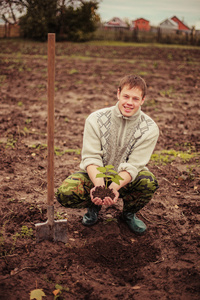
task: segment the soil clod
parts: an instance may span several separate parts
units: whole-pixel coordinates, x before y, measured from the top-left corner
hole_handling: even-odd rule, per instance
[[[103,186],[98,186],[93,192],[93,194],[92,192],[94,198],[97,197],[103,200],[106,197],[111,197],[109,198],[114,199],[115,195],[113,192],[113,190],[109,188],[101,187]]]

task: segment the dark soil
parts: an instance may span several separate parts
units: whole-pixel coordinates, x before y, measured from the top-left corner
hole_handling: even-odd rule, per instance
[[[154,153],[165,150],[169,152],[151,161],[148,166],[158,179],[160,187],[150,203],[137,214],[147,224],[147,231],[141,237],[133,234],[121,218],[122,201],[111,207],[103,207],[99,214],[99,222],[90,228],[84,227],[81,222],[85,209],[65,209],[55,200],[55,219],[68,219],[68,243],[44,241],[37,244],[35,240],[35,223],[46,222],[47,174],[47,45],[13,40],[1,40],[0,47],[0,191],[0,300],[27,300],[34,289],[42,289],[48,299],[54,299],[54,294],[58,293],[60,299],[133,299],[137,300],[152,299],[195,300],[200,298],[200,165],[199,161],[200,141],[200,76],[199,72],[200,60],[200,48],[146,47],[119,47],[83,44],[60,43],[56,45],[55,110],[55,191],[66,177],[79,169],[80,153],[85,118],[93,111],[117,103],[116,94],[119,80],[124,74],[135,73],[144,76],[148,86],[148,96],[142,110],[151,116],[157,123],[161,133]],[[177,155],[169,154],[171,148]]]
[[[96,188],[92,193],[94,198],[97,197],[103,200],[106,197],[111,197],[109,198],[114,199],[115,195],[113,192],[113,190],[109,188],[104,188],[106,187],[98,186],[100,187],[96,187]]]

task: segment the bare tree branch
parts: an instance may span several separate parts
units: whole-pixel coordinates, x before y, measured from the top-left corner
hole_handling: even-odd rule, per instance
[[[11,2],[12,1],[8,1],[9,3],[8,2],[10,10],[12,17],[14,21],[14,25],[16,23],[16,19],[13,9]]]
[[[16,17],[18,13],[22,13],[24,10],[25,12],[29,5],[28,1],[29,2],[33,0],[0,0],[0,16],[6,23],[13,24],[17,23],[17,17]]]

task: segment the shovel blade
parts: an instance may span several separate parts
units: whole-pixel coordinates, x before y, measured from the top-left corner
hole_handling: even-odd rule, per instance
[[[55,221],[55,230],[54,241],[59,241],[65,243],[67,243],[67,220],[59,220]]]
[[[67,220],[59,220],[49,223],[48,221],[44,223],[39,223],[35,224],[36,230],[36,241],[37,243],[42,241],[45,240],[55,241],[60,242],[67,243]]]

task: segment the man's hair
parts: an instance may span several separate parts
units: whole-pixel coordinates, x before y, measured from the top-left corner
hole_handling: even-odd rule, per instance
[[[118,88],[120,93],[124,87],[125,86],[129,86],[130,89],[135,88],[137,88],[141,90],[142,92],[142,100],[145,97],[147,90],[146,82],[140,76],[134,75],[126,75],[126,76],[122,78],[119,84],[119,86]]]

